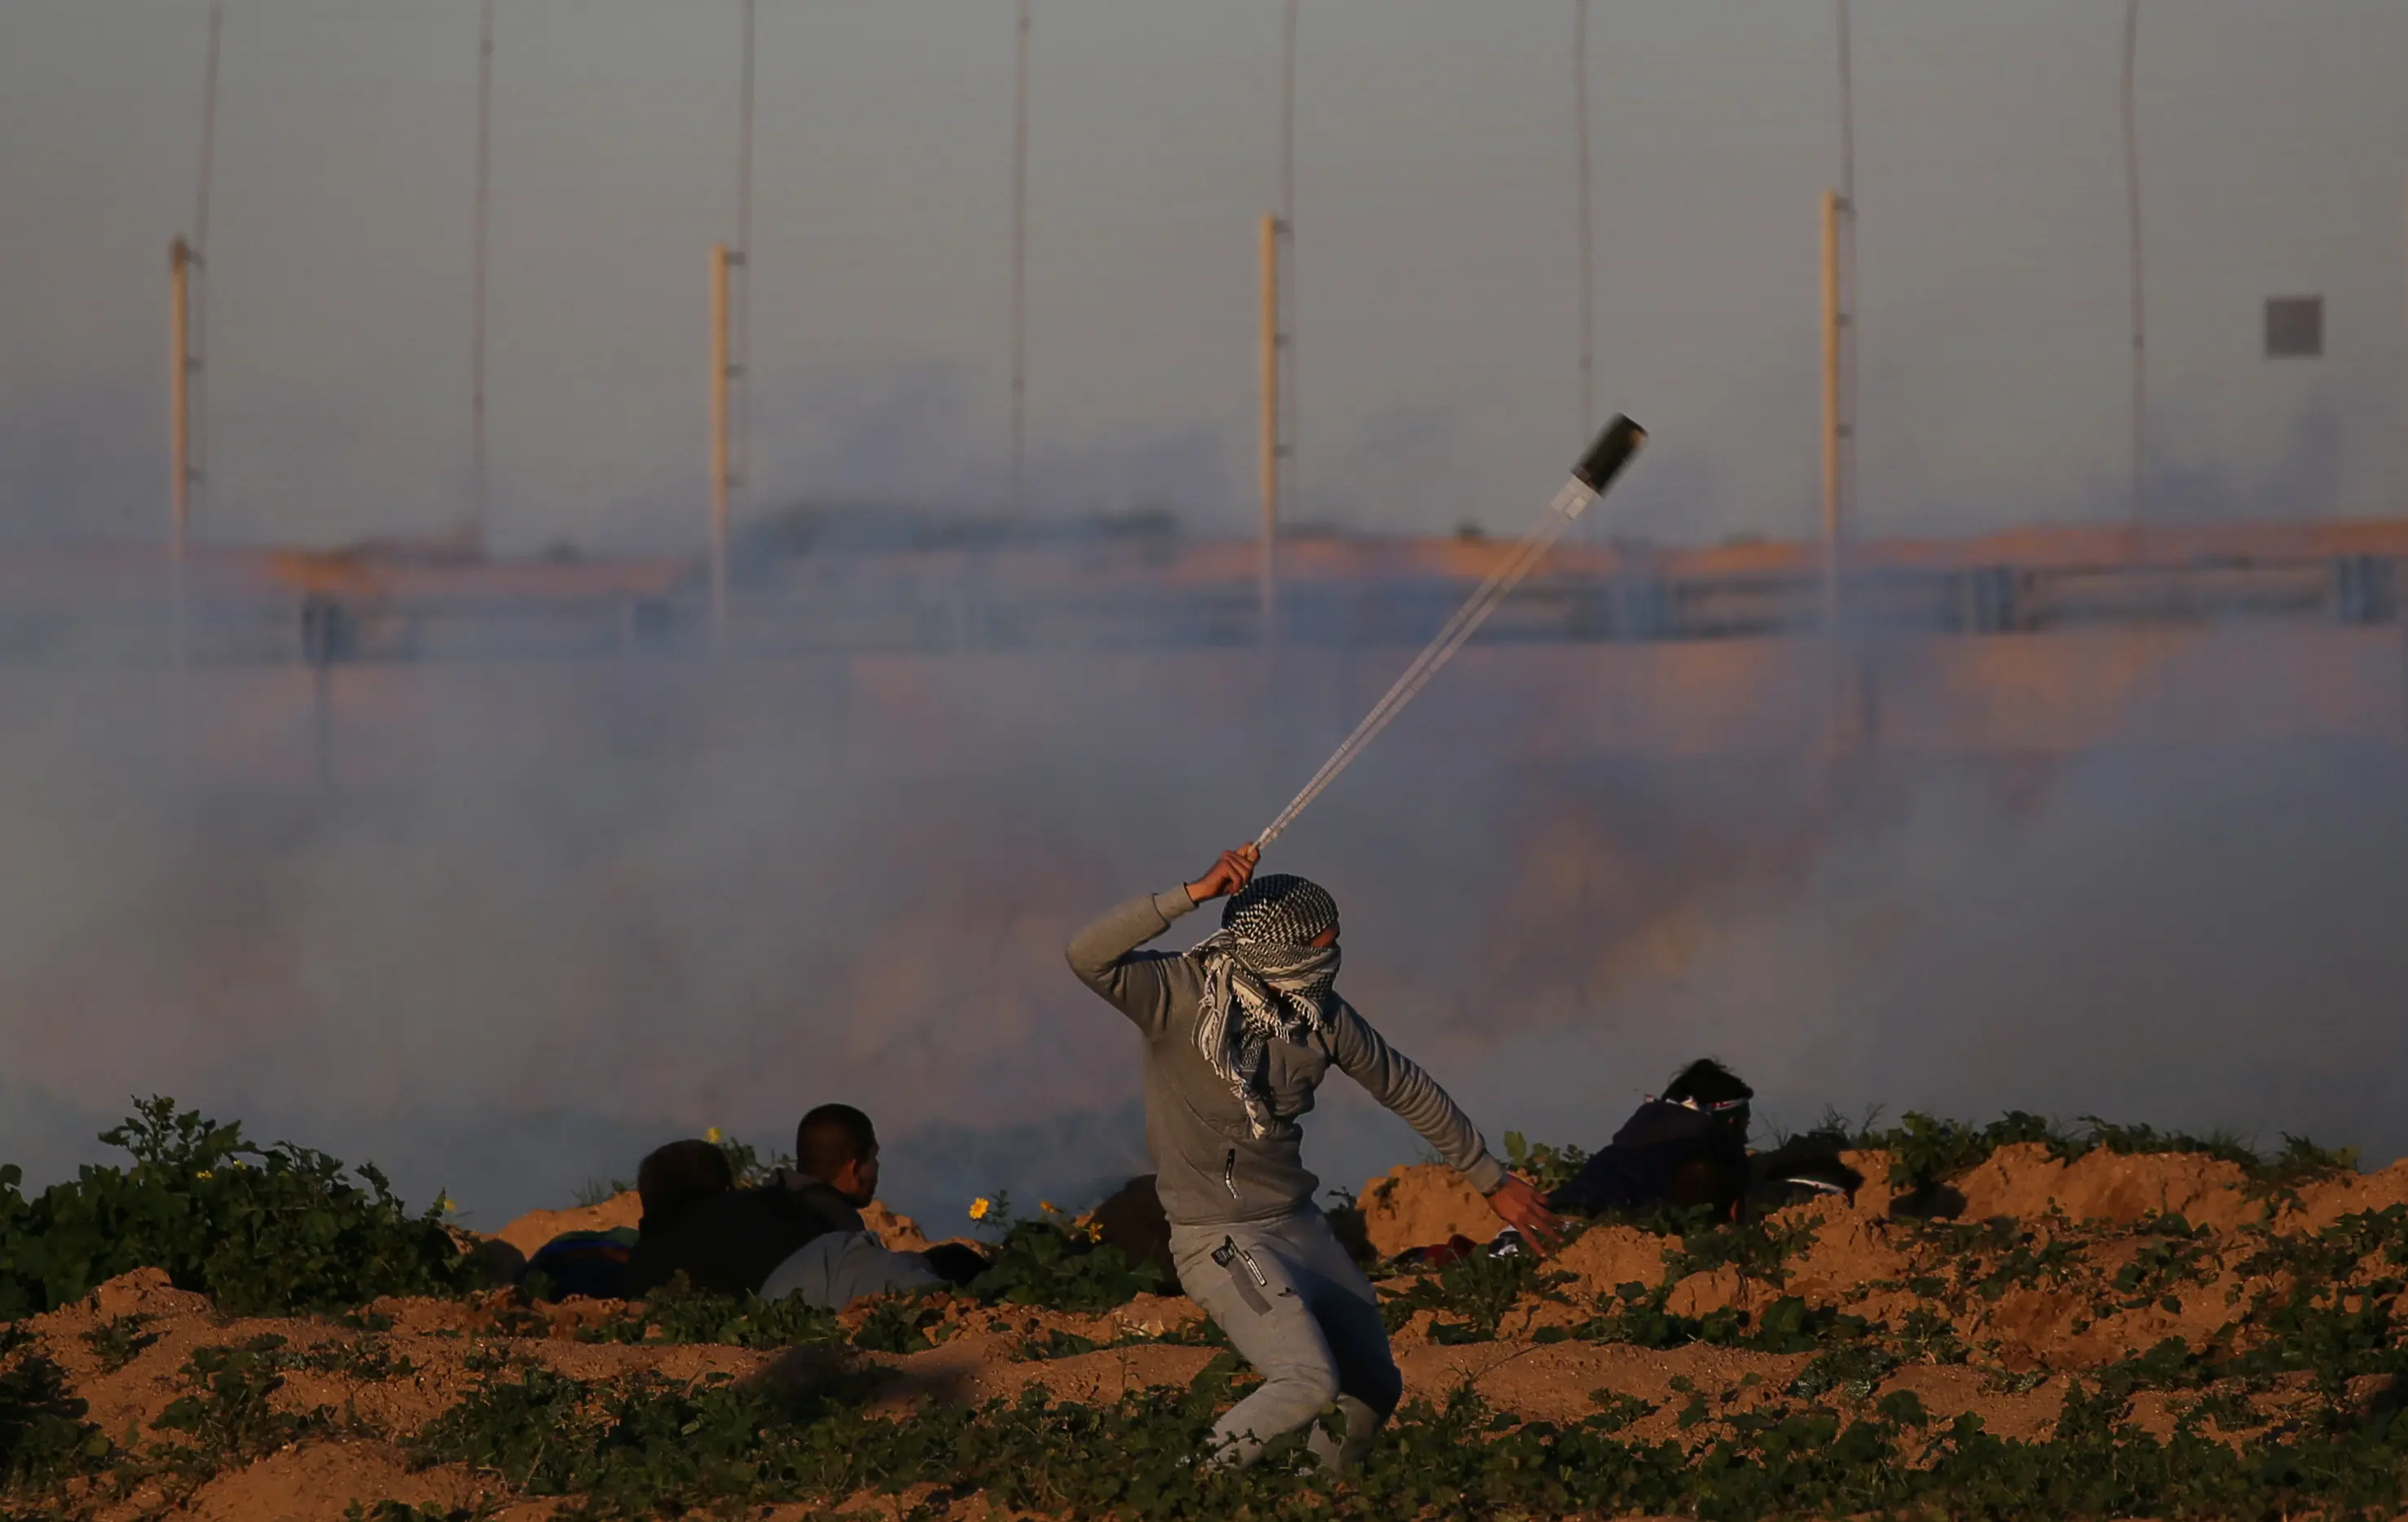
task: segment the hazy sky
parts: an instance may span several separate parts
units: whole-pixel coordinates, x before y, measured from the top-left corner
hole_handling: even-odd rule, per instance
[[[1515,524],[1536,510],[1581,443],[1569,0],[1304,0],[1297,96],[1302,515],[1386,530]],[[2121,510],[2129,348],[2117,88],[2123,7],[2107,0],[1857,0],[1863,521],[1888,533]],[[208,531],[227,538],[321,540],[440,527],[466,500],[475,0],[227,0],[209,282],[213,426]],[[2138,67],[2157,458],[2168,513],[2390,511],[2408,487],[2407,7],[2391,0],[2149,0]],[[754,270],[758,498],[847,495],[991,508],[1005,495],[1011,0],[762,0]],[[496,537],[505,547],[695,543],[704,486],[705,248],[734,230],[736,0],[501,0],[494,111],[491,385]],[[1279,5],[1036,0],[1028,411],[1039,495],[1065,509],[1160,504],[1235,525],[1253,499],[1255,222],[1275,196]],[[1629,525],[1670,538],[1801,531],[1813,521],[1817,194],[1839,172],[1831,7],[1801,0],[1596,0],[1592,34],[1599,409],[1639,416],[1660,446],[1619,506]],[[164,516],[165,246],[192,224],[207,7],[200,0],[7,0],[0,42],[0,526],[147,536]],[[2291,292],[2328,297],[2328,359],[2272,364],[2258,356],[2261,300]]]

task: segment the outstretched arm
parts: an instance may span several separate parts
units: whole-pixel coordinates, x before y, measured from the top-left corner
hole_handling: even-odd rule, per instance
[[[1490,1202],[1501,1219],[1519,1229],[1543,1250],[1555,1244],[1563,1224],[1548,1211],[1541,1197],[1528,1183],[1513,1175],[1487,1149],[1475,1126],[1455,1101],[1417,1064],[1389,1045],[1351,1006],[1341,1004],[1332,1029],[1332,1055],[1339,1066],[1384,1106],[1403,1119]]]

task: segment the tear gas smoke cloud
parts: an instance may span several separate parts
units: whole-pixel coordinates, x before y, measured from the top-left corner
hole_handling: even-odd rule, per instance
[[[337,672],[339,794],[320,802],[305,787],[307,674],[299,668],[202,673],[192,767],[174,761],[156,678],[22,668],[0,680],[0,912],[1,1154],[54,1177],[135,1093],[166,1092],[265,1132],[384,1162],[416,1199],[446,1187],[486,1226],[632,1168],[645,1146],[710,1126],[775,1147],[806,1105],[838,1097],[868,1107],[892,1139],[891,1196],[945,1219],[970,1188],[1076,1199],[1140,1166],[1130,1034],[1063,969],[1059,947],[1080,920],[1126,894],[1168,886],[1258,826],[1403,659],[1386,648],[1293,655],[1267,685],[1247,655],[963,656],[886,662],[453,664]],[[1879,1103],[1981,1116],[2010,1106],[2402,1149],[2395,992],[2408,969],[2398,747],[2304,741],[2257,751],[2109,749],[2062,761],[1893,762],[1835,791],[1774,734],[1723,759],[1532,759],[1512,708],[1579,702],[1568,689],[1500,697],[1501,647],[1467,659],[1280,846],[1281,864],[1328,882],[1347,910],[1349,994],[1484,1123],[1594,1144],[1681,1058],[1712,1050],[1740,1065],[1781,1124]],[[1417,1150],[1411,1135],[1334,1082],[1313,1143],[1327,1183],[1349,1185]]]

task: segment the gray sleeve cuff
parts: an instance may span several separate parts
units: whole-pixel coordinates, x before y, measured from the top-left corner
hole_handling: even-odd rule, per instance
[[[1194,912],[1198,906],[1190,897],[1184,886],[1181,886],[1168,892],[1155,894],[1154,902],[1157,912],[1161,914],[1167,925],[1180,917]]]
[[[1484,1196],[1491,1195],[1504,1183],[1508,1175],[1506,1166],[1492,1154],[1484,1149],[1479,1157],[1467,1167],[1459,1170],[1464,1180]]]

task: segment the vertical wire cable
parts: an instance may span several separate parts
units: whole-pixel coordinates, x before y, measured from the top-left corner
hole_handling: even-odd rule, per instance
[[[1856,208],[1853,81],[1853,46],[1849,0],[1837,0],[1841,155],[1840,280],[1841,365],[1841,485],[1839,496],[1843,523],[1854,532],[1858,457],[1857,367],[1859,331],[1856,283]]]
[[[223,5],[211,4],[208,18],[208,30],[194,232],[194,266],[200,278],[192,281],[191,304],[192,341],[189,361],[193,374],[190,401],[188,462],[194,509],[207,508],[208,397],[206,385],[208,254]]]
[[[1574,58],[1573,103],[1575,125],[1581,331],[1579,364],[1580,405],[1579,425],[1584,436],[1593,427],[1594,392],[1594,236],[1592,202],[1590,132],[1587,93],[1589,0],[1574,0],[1573,54]]]
[[[751,501],[752,472],[750,467],[752,416],[751,300],[753,155],[754,151],[756,0],[743,0],[741,10],[741,52],[738,110],[739,120],[737,201],[737,237],[732,281],[733,352],[730,363],[736,387],[731,482],[738,510]]]
[[[490,535],[487,434],[487,350],[492,77],[494,38],[494,0],[481,0],[477,96],[477,143],[472,266],[471,408],[472,531],[480,548],[487,542]]]
[[[1274,462],[1283,477],[1282,501],[1292,505],[1299,501],[1300,460],[1298,450],[1298,353],[1296,315],[1298,293],[1295,193],[1296,127],[1295,90],[1300,0],[1284,0],[1281,83],[1279,215],[1281,242],[1279,349],[1279,439]]]
[[[1029,51],[1032,19],[1030,0],[1019,0],[1016,18],[1011,185],[1010,316],[1010,362],[1011,477],[1011,505],[1015,519],[1025,508],[1025,395],[1026,198],[1029,132]]]
[[[2142,204],[2137,138],[2136,63],[2140,0],[2128,0],[2125,22],[2121,95],[2129,251],[2132,366],[2130,413],[2130,518],[2135,528],[2144,521],[2146,509],[2146,371]]]

